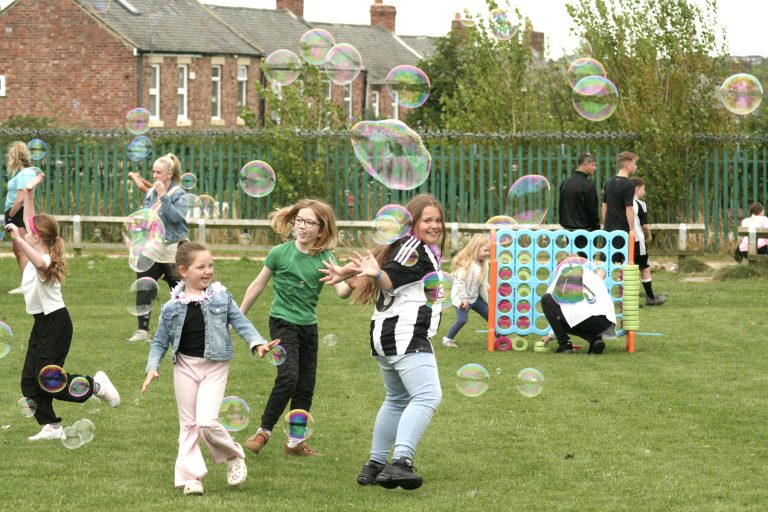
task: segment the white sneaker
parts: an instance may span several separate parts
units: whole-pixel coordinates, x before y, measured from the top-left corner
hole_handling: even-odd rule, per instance
[[[23,292],[22,287],[20,286],[16,288],[9,291],[8,290],[8,294],[22,294]]]
[[[442,345],[447,348],[456,348],[457,346],[454,340],[446,337],[444,337],[442,341]]]
[[[191,480],[186,482],[183,493],[185,495],[203,495],[204,491],[202,483],[200,480]]]
[[[54,440],[61,439],[63,435],[64,430],[60,424],[45,424],[39,433],[33,436],[28,437],[29,441]]]
[[[109,406],[114,408],[120,405],[120,396],[116,388],[105,373],[102,371],[98,371],[93,377],[93,381],[99,385],[99,390],[96,396],[101,399],[106,401]]]
[[[131,337],[125,341],[132,342],[151,342],[150,331],[140,329],[135,331]]]

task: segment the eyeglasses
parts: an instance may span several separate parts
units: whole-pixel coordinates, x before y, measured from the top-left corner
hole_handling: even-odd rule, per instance
[[[305,227],[310,228],[321,225],[321,223],[313,220],[307,219],[305,219],[301,217],[295,217],[293,221],[293,225],[298,225],[303,224]]]

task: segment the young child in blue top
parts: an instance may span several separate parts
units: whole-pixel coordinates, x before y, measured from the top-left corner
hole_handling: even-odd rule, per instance
[[[273,229],[284,237],[292,234],[294,239],[271,249],[259,274],[248,288],[240,309],[245,315],[270,280],[274,279],[274,299],[271,306],[269,324],[270,336],[281,339],[286,355],[286,361],[277,367],[277,375],[262,417],[260,427],[244,444],[252,451],[258,454],[270,438],[271,432],[289,401],[292,409],[311,410],[316,380],[318,343],[317,304],[323,286],[321,269],[326,261],[332,260],[337,238],[334,212],[328,204],[315,199],[302,199],[293,205],[270,214]],[[320,454],[299,439],[290,439],[283,449],[287,456],[315,456]],[[335,284],[336,293],[343,298],[351,295],[351,288],[344,282]]]
[[[4,206],[4,224],[14,224],[19,230],[20,239],[24,239],[26,232],[24,221],[24,195],[23,191],[28,183],[40,173],[39,169],[33,166],[31,154],[26,144],[20,140],[12,143],[8,151],[6,167],[7,173],[10,177],[7,183],[7,193]],[[22,273],[25,266],[22,261],[22,253],[20,248],[14,243],[12,250]],[[23,292],[20,286],[9,291],[10,294],[19,294]]]
[[[179,451],[175,467],[175,487],[184,488],[184,494],[203,495],[202,478],[206,476],[207,470],[199,445],[201,441],[205,442],[215,463],[227,461],[227,477],[229,485],[239,485],[245,481],[247,474],[243,449],[219,423],[218,417],[227,382],[229,363],[234,353],[228,326],[232,326],[258,356],[263,357],[279,340],[267,343],[259,334],[249,320],[241,313],[231,295],[219,282],[212,282],[213,264],[211,254],[203,244],[183,241],[177,246],[176,265],[182,281],[172,290],[172,299],[163,306],[158,328],[150,347],[145,378],[141,393],[145,392],[153,380],[159,377],[159,367],[162,359],[170,347],[174,368],[174,387],[180,423]]]

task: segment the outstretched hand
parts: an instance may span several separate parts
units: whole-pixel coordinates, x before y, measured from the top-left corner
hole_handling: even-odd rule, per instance
[[[31,191],[33,191],[36,187],[38,185],[42,182],[45,177],[45,173],[39,173],[26,184],[25,189]]]
[[[5,225],[5,230],[10,232],[11,234],[12,239],[18,239],[19,237],[18,227],[14,224],[13,223],[9,223]]]
[[[257,345],[254,349],[260,358],[264,358],[266,354],[270,352],[273,348],[282,341],[279,339],[275,339],[270,342],[266,344]]]
[[[381,269],[378,262],[371,251],[369,249],[364,257],[355,251],[351,259],[353,265],[357,272],[357,277],[377,277]]]
[[[322,260],[322,262],[325,267],[317,270],[322,273],[327,275],[319,280],[327,285],[334,285],[340,282],[355,276],[359,269],[351,262],[342,267],[338,265],[335,261],[331,260],[330,261]]]

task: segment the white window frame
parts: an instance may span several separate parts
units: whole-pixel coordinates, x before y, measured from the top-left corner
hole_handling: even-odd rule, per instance
[[[222,65],[212,65],[211,74],[212,92],[211,101],[211,120],[221,120],[221,101],[222,99],[221,92]]]
[[[326,99],[330,102],[332,99],[332,95],[333,85],[331,81],[332,80],[324,80],[324,81],[327,85],[326,95]]]
[[[392,113],[391,118],[397,120],[399,119],[399,95],[397,91],[393,91],[392,106]]]
[[[0,75],[0,96],[5,97],[6,95],[6,76],[4,75]]]
[[[188,92],[189,70],[187,64],[179,64],[177,68],[177,119],[183,121],[188,120]],[[182,99],[183,112],[178,112],[179,98],[180,96]],[[181,88],[178,85],[179,73],[183,73],[183,79]]]
[[[238,65],[237,68],[238,96],[238,109],[239,109],[247,105],[247,92],[248,70],[248,66],[244,65]]]
[[[351,119],[353,118],[353,83],[349,83],[344,86],[344,102],[347,106],[348,118]]]
[[[160,120],[160,64],[150,64],[150,75],[148,91],[149,97],[150,120]],[[154,88],[152,78],[154,74],[155,79]]]
[[[375,118],[378,118],[380,114],[380,92],[377,90],[373,90],[371,93],[371,103],[370,108],[372,108],[373,112]]]

